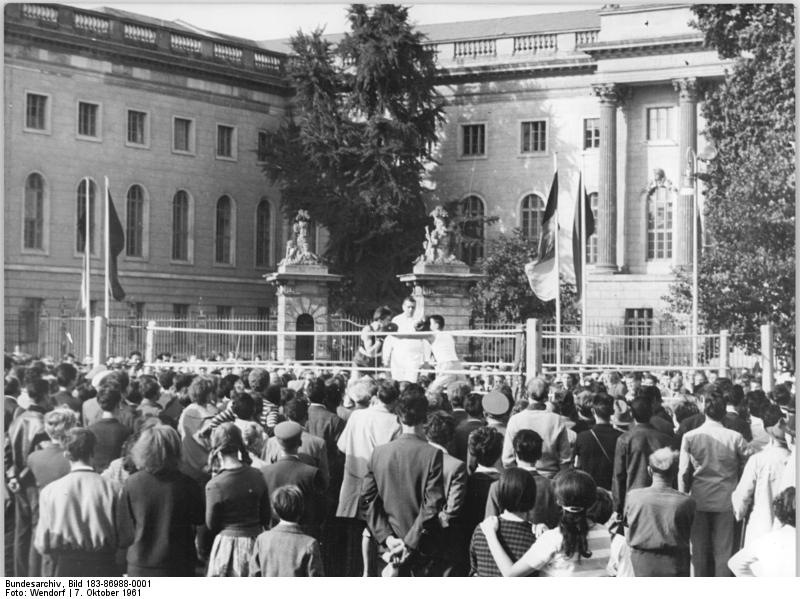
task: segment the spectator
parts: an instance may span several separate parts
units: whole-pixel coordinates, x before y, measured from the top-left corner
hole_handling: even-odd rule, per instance
[[[490,488],[500,477],[500,472],[495,465],[502,452],[503,436],[493,428],[484,426],[473,431],[469,439],[469,454],[476,461],[476,470],[470,474],[467,482],[463,518],[466,530],[471,531],[483,520],[489,495]]]
[[[302,491],[295,485],[286,485],[272,492],[272,508],[279,518],[278,524],[272,529],[261,534],[256,540],[249,569],[251,576],[274,577],[313,577],[324,576],[324,569],[317,540],[305,534],[299,523],[304,513],[304,500]]]
[[[368,526],[376,542],[385,547],[397,565],[399,575],[436,576],[443,572],[445,563],[442,557],[441,536],[438,516],[444,502],[442,463],[442,453],[424,440],[423,428],[426,421],[427,403],[423,388],[411,383],[402,393],[397,408],[403,433],[395,440],[375,448],[369,463],[368,473],[364,480],[362,496],[367,512]],[[396,464],[404,464],[401,469]]]
[[[502,456],[502,463],[505,468],[515,465],[513,446],[513,439],[520,430],[527,429],[533,430],[539,434],[543,441],[542,457],[536,464],[537,470],[545,477],[552,478],[561,470],[569,467],[572,461],[572,450],[569,443],[567,428],[562,419],[558,415],[545,411],[549,388],[548,383],[542,377],[530,380],[527,386],[527,393],[530,403],[527,408],[511,417],[508,424],[504,440]]]
[[[616,512],[620,514],[624,513],[624,506],[627,493],[632,489],[649,486],[652,482],[648,469],[648,459],[651,453],[660,448],[670,446],[671,437],[657,430],[650,423],[652,416],[652,405],[650,401],[642,396],[632,401],[631,410],[636,424],[628,431],[622,434],[617,440],[614,457],[615,461],[612,488]]]
[[[101,411],[100,419],[88,427],[96,437],[97,443],[95,449],[93,466],[100,475],[108,467],[111,461],[120,457],[123,444],[133,431],[121,423],[114,414],[119,412],[118,408],[122,397],[120,385],[114,380],[106,378],[98,389],[97,401]]]
[[[772,510],[780,527],[756,540],[751,544],[746,546],[730,558],[728,565],[735,576],[782,577],[796,577],[796,494],[794,486],[785,489],[774,499]]]
[[[731,503],[731,496],[737,484],[739,473],[750,452],[742,435],[723,426],[722,421],[725,416],[726,401],[719,383],[704,388],[706,422],[698,428],[687,433],[683,438],[681,446],[678,485],[680,491],[689,493],[696,502],[697,508],[691,535],[692,562],[695,576],[730,576],[727,563],[733,551],[734,529],[734,515]]]
[[[472,432],[478,428],[485,426],[485,422],[483,418],[482,395],[477,393],[471,393],[466,399],[464,403],[464,407],[467,417],[461,424],[457,425],[455,431],[452,443],[452,455],[458,459],[469,464],[468,457],[468,450],[469,438]]]
[[[630,558],[636,577],[665,576],[677,576],[688,577],[690,573],[690,540],[696,505],[693,499],[673,489],[678,467],[678,455],[671,448],[665,447],[652,452],[648,459],[648,468],[653,480],[652,486],[630,490],[627,497],[624,518],[627,544],[630,548]]]
[[[210,460],[217,460],[219,470],[206,485],[206,526],[210,534],[216,535],[208,562],[207,576],[249,576],[250,557],[255,544],[255,540],[268,525],[270,518],[270,508],[267,487],[261,472],[250,466],[250,459],[237,424],[227,423],[217,428],[212,435]]]
[[[119,496],[114,486],[94,471],[91,465],[95,444],[95,437],[89,429],[73,428],[67,433],[65,448],[70,464],[70,475],[64,476],[46,486],[42,491],[40,501],[40,514],[34,542],[37,551],[50,558],[46,576],[67,577],[102,577],[119,575],[115,559],[118,539],[114,521]]]
[[[590,396],[591,402],[591,413],[596,424],[588,430],[578,433],[575,444],[575,467],[588,472],[593,478],[598,486],[610,491],[612,487],[616,441],[623,433],[611,426],[610,421],[613,414],[613,401],[606,393],[595,393]]]
[[[509,560],[516,561],[523,556],[536,540],[532,530],[532,523],[527,519],[534,506],[537,494],[535,481],[527,472],[520,468],[513,467],[505,470],[496,484],[499,514],[497,536],[503,547],[507,548]],[[502,576],[491,554],[484,534],[480,526],[475,526],[470,546],[470,576]]]
[[[775,527],[775,517],[772,511],[773,500],[781,491],[780,482],[789,454],[785,438],[785,422],[780,408],[775,405],[769,405],[762,414],[765,431],[769,437],[769,443],[765,448],[751,456],[747,461],[740,480],[732,495],[733,512],[737,521],[747,520],[744,545],[748,545],[760,537],[770,532]]]
[[[194,527],[204,522],[202,490],[196,481],[177,470],[181,457],[181,444],[179,435],[170,426],[158,425],[143,430],[130,452],[137,471],[125,481],[116,518],[121,548],[127,548],[127,575],[132,576],[193,576],[197,560]]]

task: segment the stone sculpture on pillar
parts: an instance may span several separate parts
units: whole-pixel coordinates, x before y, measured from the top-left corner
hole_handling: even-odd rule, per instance
[[[308,224],[310,220],[309,213],[305,210],[299,210],[294,220],[292,237],[287,242],[285,258],[279,264],[279,266],[296,265],[321,265],[319,257],[310,250],[308,239]]]
[[[437,206],[430,214],[434,221],[434,227],[432,230],[426,226],[425,232],[424,253],[416,259],[415,264],[438,264],[436,265],[461,263],[452,252],[453,246],[454,233],[446,211],[442,206]]]

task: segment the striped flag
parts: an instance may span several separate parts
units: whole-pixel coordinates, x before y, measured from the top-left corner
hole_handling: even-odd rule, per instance
[[[556,244],[558,240],[557,206],[558,198],[558,174],[556,169],[542,220],[542,233],[540,239],[537,259],[525,265],[525,272],[532,290],[541,301],[549,301],[557,298],[559,290],[559,275],[556,263]]]
[[[582,294],[584,262],[586,257],[582,249],[581,229],[582,229],[582,220],[585,220],[585,226],[586,230],[583,237],[588,241],[589,237],[595,232],[595,223],[589,196],[586,192],[582,182],[582,172],[579,177],[577,198],[574,219],[572,239],[572,245],[573,261],[576,284],[577,298],[579,299]]]

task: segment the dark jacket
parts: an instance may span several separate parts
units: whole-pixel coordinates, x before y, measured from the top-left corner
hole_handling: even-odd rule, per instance
[[[154,475],[145,471],[138,471],[125,481],[117,512],[117,528],[121,547],[127,547],[128,574],[139,576],[193,576],[196,561],[195,536],[194,526],[204,523],[203,491],[198,483],[183,473],[174,471]]]
[[[375,448],[369,463],[369,471],[362,484],[362,500],[365,504],[368,526],[377,542],[384,544],[388,537],[393,536],[402,539],[408,548],[427,554],[441,553],[439,515],[444,502],[443,469],[443,453],[418,436],[411,434],[403,434],[395,440]]]
[[[321,521],[324,516],[322,505],[322,498],[325,488],[325,482],[319,469],[307,463],[300,457],[296,455],[284,455],[274,462],[262,468],[261,472],[266,483],[269,497],[279,487],[287,485],[295,485],[299,487],[303,495],[304,501],[304,514],[300,523],[305,533],[319,539]],[[273,524],[278,522],[277,514],[273,514],[272,519]]]
[[[486,425],[484,421],[480,420],[465,420],[455,428],[454,436],[451,445],[452,450],[451,455],[462,461],[467,461],[469,436],[475,430]]]
[[[649,455],[658,449],[671,446],[672,437],[657,430],[651,425],[637,423],[631,429],[620,436],[617,440],[615,455],[614,477],[612,483],[612,491],[615,509],[619,515],[623,513],[626,493],[631,489],[649,486],[653,482],[647,471]]]
[[[614,467],[614,460],[617,440],[623,433],[608,424],[602,423],[596,425],[589,430],[578,433],[576,438],[574,451],[579,460],[579,468],[589,473],[600,487],[610,491],[612,487],[612,482]]]

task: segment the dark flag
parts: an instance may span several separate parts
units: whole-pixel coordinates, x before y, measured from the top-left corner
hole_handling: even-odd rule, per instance
[[[119,281],[117,267],[117,257],[123,250],[125,246],[124,235],[124,231],[116,211],[109,191],[108,197],[109,223],[108,240],[109,262],[109,278],[112,297],[119,302],[125,298],[125,293]]]
[[[558,197],[558,175],[556,170],[554,176],[545,210],[542,219],[542,230],[537,259],[525,265],[525,272],[532,290],[541,301],[555,300],[559,292],[559,275],[556,263],[556,244],[558,240],[557,205]]]
[[[582,251],[581,233],[582,223],[582,215],[585,214],[585,231],[583,237],[587,242],[589,238],[595,231],[595,223],[589,196],[586,193],[582,181],[582,172],[579,176],[578,193],[577,197],[572,238],[572,245],[574,268],[576,282],[577,300],[581,298],[583,291],[583,272],[585,257]]]

